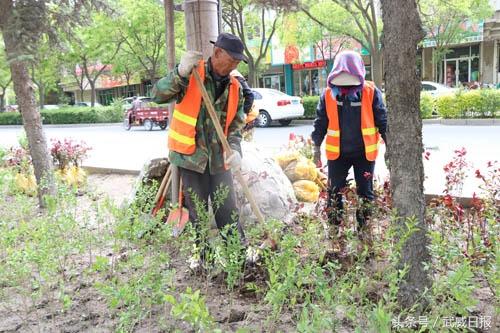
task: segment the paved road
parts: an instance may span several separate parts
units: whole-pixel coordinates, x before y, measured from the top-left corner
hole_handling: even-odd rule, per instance
[[[141,168],[144,162],[150,159],[167,155],[166,142],[167,132],[156,129],[150,132],[145,131],[141,128],[133,128],[128,133],[119,124],[102,126],[46,126],[45,131],[49,140],[54,139],[71,138],[78,141],[83,140],[93,148],[88,159],[83,164],[89,166],[137,170]],[[427,178],[425,184],[426,193],[440,194],[444,188],[444,180],[443,166],[451,160],[454,150],[463,147],[467,148],[467,156],[472,165],[472,169],[463,189],[463,195],[471,196],[474,191],[478,191],[478,183],[473,174],[475,169],[483,169],[487,162],[491,160],[500,160],[500,126],[449,126],[437,125],[424,125],[423,132],[424,146],[429,149],[431,153],[429,161],[424,160],[424,165]],[[272,156],[286,145],[291,132],[300,135],[309,136],[312,127],[311,123],[300,122],[286,127],[273,126],[268,128],[257,128],[253,139],[266,155]],[[21,132],[21,126],[5,126],[0,128],[0,146],[9,147],[17,144],[17,139]],[[375,172],[376,178],[383,180],[387,175],[387,169],[380,154]]]

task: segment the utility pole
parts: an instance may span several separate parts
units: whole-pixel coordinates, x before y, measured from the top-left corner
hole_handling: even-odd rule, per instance
[[[201,51],[205,60],[211,55],[213,46],[210,42],[211,40],[215,41],[219,33],[218,10],[218,0],[185,0],[183,5],[185,16],[185,26],[187,50]]]
[[[215,41],[219,33],[219,24],[218,20],[219,14],[218,0],[184,0],[183,7],[185,18],[186,44],[188,51],[201,51],[205,60],[211,55],[213,46],[209,41]],[[172,166],[172,202],[175,203],[178,201],[179,193],[179,172],[177,167]],[[165,0],[166,19],[167,17],[167,2],[173,2]],[[173,32],[173,17],[172,19],[172,34]],[[175,62],[175,52],[174,54],[174,64]],[[171,11],[173,16],[173,8]],[[167,26],[167,34],[169,29]],[[169,50],[166,51],[168,55]]]

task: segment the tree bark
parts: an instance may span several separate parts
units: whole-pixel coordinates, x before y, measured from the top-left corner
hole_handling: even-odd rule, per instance
[[[173,0],[165,0],[164,3],[166,32],[165,36],[166,40],[166,53],[167,69],[172,70],[175,66],[175,44],[174,21],[174,5]]]
[[[400,229],[399,236],[406,231],[405,223],[410,219],[414,219],[416,223],[416,229],[402,244],[400,265],[408,267],[408,271],[404,277],[398,293],[398,299],[402,307],[408,308],[417,303],[425,307],[426,299],[421,299],[425,289],[432,285],[428,273],[424,268],[424,264],[430,262],[430,256],[427,247],[428,243],[427,230],[424,217],[425,213],[425,204],[423,188],[424,175],[422,159],[423,148],[422,137],[422,124],[419,107],[420,93],[420,80],[417,74],[416,66],[417,54],[417,45],[424,35],[416,5],[414,0],[399,0],[397,7],[392,0],[381,0],[382,6],[384,28],[383,45],[384,58],[386,66],[385,79],[387,98],[388,116],[387,153],[393,198],[393,205],[398,214],[397,225]]]
[[[19,107],[22,116],[24,127],[26,133],[38,188],[38,196],[39,204],[42,208],[46,206],[44,199],[44,195],[55,195],[55,186],[52,169],[52,161],[47,146],[47,141],[42,126],[41,114],[38,109],[35,96],[35,88],[30,76],[28,64],[17,57],[12,52],[15,48],[16,41],[8,30],[3,30],[4,41],[7,55],[10,60],[10,67],[14,89]]]
[[[40,109],[44,109],[43,108],[45,104],[45,89],[42,83],[38,86],[39,96],[39,103]]]
[[[383,60],[382,50],[373,50],[371,51],[372,55],[372,62],[371,67],[372,75],[372,79],[376,86],[380,88],[382,87],[383,79],[383,63],[382,58]]]
[[[1,93],[3,94],[0,94],[0,112],[4,112],[5,110],[5,93]]]

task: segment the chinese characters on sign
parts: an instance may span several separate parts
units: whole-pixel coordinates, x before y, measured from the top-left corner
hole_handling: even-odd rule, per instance
[[[444,317],[440,319],[438,318],[431,320],[426,316],[421,316],[417,317],[409,316],[403,319],[399,316],[396,318],[391,320],[392,328],[397,329],[407,328],[428,327],[434,328],[440,325],[445,328],[466,328],[470,329],[474,328],[483,329],[491,329],[491,316],[481,316],[459,317]]]

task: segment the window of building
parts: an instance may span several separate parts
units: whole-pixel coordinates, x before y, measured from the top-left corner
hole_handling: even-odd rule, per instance
[[[308,95],[311,96],[315,95],[319,95],[326,86],[326,80],[327,76],[326,67],[319,68],[309,69],[294,71],[293,76],[294,95],[304,96]]]
[[[112,104],[114,100],[123,98],[128,97],[137,96],[138,94],[139,85],[135,84],[137,85],[123,86],[116,87],[109,89],[98,90],[98,101],[103,105],[108,105]]]
[[[441,82],[450,87],[467,86],[473,84],[473,82],[480,80],[479,75],[479,54],[480,50],[479,45],[474,45],[470,46],[450,49],[450,52],[445,55],[445,59],[443,60],[444,70],[444,78]]]
[[[260,81],[260,86],[264,88],[266,88],[275,89],[280,91],[285,92],[285,78],[283,74],[280,74],[276,75],[271,75],[263,76]]]

